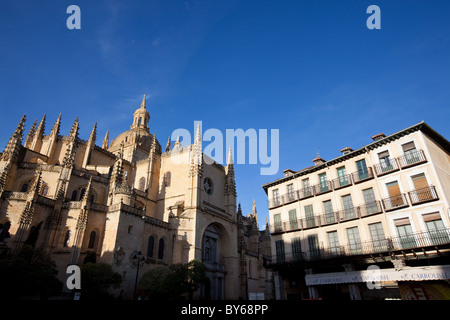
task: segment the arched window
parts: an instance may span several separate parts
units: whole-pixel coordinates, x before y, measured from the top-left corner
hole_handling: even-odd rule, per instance
[[[41,195],[43,196],[47,196],[49,189],[49,187],[47,183],[43,182],[41,191]]]
[[[63,247],[68,247],[70,242],[71,232],[72,231],[68,230],[67,231],[64,238]]]
[[[96,238],[96,232],[94,231],[93,230],[90,234],[88,246],[88,249],[94,249],[95,242]]]
[[[71,201],[77,201],[77,197],[78,193],[77,190],[75,190],[72,192]]]
[[[164,256],[164,240],[162,239],[159,240],[158,253],[158,259],[162,260]]]
[[[27,192],[30,184],[31,182],[31,180],[30,180],[26,182],[21,186],[20,191],[21,192]]]
[[[143,177],[141,177],[139,181],[139,190],[144,191],[145,191],[145,178]]]
[[[153,258],[151,257],[153,257],[154,247],[154,237],[152,236],[151,235],[148,239],[147,253],[147,257]]]
[[[164,183],[166,187],[170,186],[171,182],[171,172],[169,171],[165,173],[164,176]]]

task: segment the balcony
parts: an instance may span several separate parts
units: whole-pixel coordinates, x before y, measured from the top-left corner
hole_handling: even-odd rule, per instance
[[[294,254],[290,253],[274,255],[272,259],[272,265],[303,261],[314,261],[353,256],[381,254],[383,253],[392,256],[395,252],[403,253],[408,250],[414,251],[415,249],[419,249],[416,254],[420,252],[425,252],[427,248],[433,250],[440,246],[444,246],[449,249],[450,241],[450,228],[445,228],[436,230],[409,234],[405,236],[400,236],[390,237],[369,241],[333,246],[320,246],[317,248],[312,248],[308,251],[299,252]],[[308,244],[305,238],[301,244]],[[322,243],[327,241],[321,241]]]
[[[406,198],[405,194],[399,194],[381,200],[385,211],[390,211],[406,207],[410,206],[409,205]]]
[[[332,185],[334,190],[335,190],[346,187],[352,185],[351,175],[349,174],[350,175],[345,175],[338,178],[332,180]]]
[[[396,159],[394,158],[395,159],[390,159],[374,165],[375,172],[378,177],[387,174],[397,171],[400,169],[398,163]]]
[[[420,188],[422,189],[415,190],[408,192],[409,198],[412,205],[415,205],[431,201],[437,200],[439,199],[436,191],[434,185],[433,187],[432,185],[425,188]]]
[[[270,226],[270,232],[273,234],[320,227],[332,224],[339,223],[362,218],[372,215],[381,213],[383,212],[382,207],[379,201],[375,201],[341,210],[325,213],[317,214],[312,217],[302,218],[290,221],[283,221],[277,225]]]
[[[426,162],[427,160],[423,151],[424,150],[415,150],[406,153],[402,156],[397,158],[399,165],[402,169],[406,168],[422,163]]]
[[[352,177],[353,181],[355,184],[358,183],[374,178],[373,171],[371,167],[368,167],[364,170],[359,170],[353,173],[352,172]]]
[[[325,181],[312,187],[314,191],[314,195],[318,195],[329,192],[333,190],[331,181]]]

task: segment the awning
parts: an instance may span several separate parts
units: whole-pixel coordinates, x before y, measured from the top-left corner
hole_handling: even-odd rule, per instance
[[[389,269],[380,269],[375,266],[373,269],[367,270],[316,274],[309,274],[305,276],[306,286],[346,283],[371,282],[404,281],[417,281],[450,279],[450,265],[444,265],[440,266],[412,267],[403,267],[400,271],[393,268]]]

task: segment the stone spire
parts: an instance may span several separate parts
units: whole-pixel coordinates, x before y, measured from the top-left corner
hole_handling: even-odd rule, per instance
[[[79,127],[78,120],[78,116],[77,116],[72,126],[71,130],[69,134],[69,139],[67,143],[67,147],[64,159],[63,158],[63,163],[62,165],[67,168],[72,167],[75,159],[75,155],[77,144]]]
[[[45,113],[37,128],[32,141],[31,144],[30,149],[37,152],[40,152],[41,144],[42,146],[42,140],[44,135],[45,127],[46,115]]]
[[[95,145],[97,132],[97,122],[95,122],[89,138],[88,143],[88,144],[91,143]]]
[[[165,151],[167,152],[171,150],[171,137],[169,136],[166,146],[166,147]]]
[[[102,149],[106,149],[104,150],[108,149],[109,145],[109,130],[107,130],[105,137],[102,144]]]
[[[47,150],[45,154],[50,158],[52,157],[58,140],[60,128],[61,117],[61,113],[60,113],[51,130],[51,132],[49,136],[49,140]]]
[[[3,161],[9,161],[13,162],[15,161],[21,146],[26,119],[26,115],[24,114],[21,119],[15,130],[6,147],[1,157],[2,162]]]
[[[91,155],[95,147],[95,144],[97,132],[97,122],[95,122],[88,141],[87,144],[85,153],[82,166],[83,168],[87,168],[86,167],[89,163]]]
[[[61,113],[60,113],[52,128],[50,135],[52,136],[56,136],[56,138],[58,137],[60,130],[61,117]]]
[[[26,148],[30,148],[32,143],[32,141],[35,135],[36,131],[37,119],[33,122],[33,124],[29,131],[25,141],[24,145]]]
[[[236,188],[235,177],[233,159],[232,152],[230,146],[227,158],[226,174],[225,187],[224,192],[225,190],[225,195],[237,196],[236,195]]]

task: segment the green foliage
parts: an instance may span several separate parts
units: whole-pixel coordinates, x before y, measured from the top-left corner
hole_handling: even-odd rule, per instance
[[[205,267],[202,261],[195,259],[186,264],[175,264],[168,267],[158,266],[146,272],[142,277],[139,283],[139,286],[143,293],[151,299],[158,300],[171,300],[178,299],[184,295],[187,294],[191,300],[194,292],[199,289],[205,278]]]
[[[118,288],[122,281],[122,277],[117,273],[113,271],[111,265],[103,263],[98,263],[86,262],[81,268],[81,299],[84,300],[112,299],[112,296],[108,292],[109,287]]]
[[[42,299],[46,299],[52,295],[56,295],[60,293],[63,285],[57,278],[57,271],[55,263],[52,261],[46,252],[40,249],[36,249],[26,244],[18,253],[7,253],[0,258],[0,273],[2,277],[2,282],[0,286],[0,299],[19,299],[25,297],[38,296]]]

